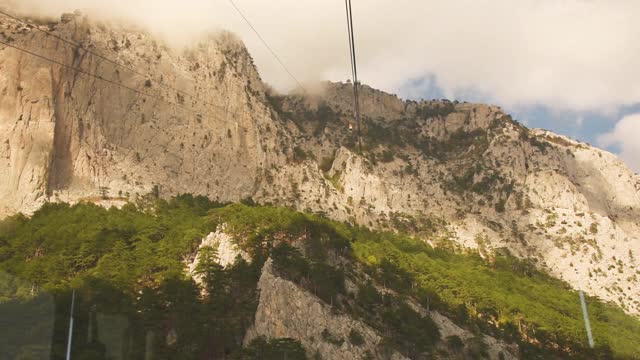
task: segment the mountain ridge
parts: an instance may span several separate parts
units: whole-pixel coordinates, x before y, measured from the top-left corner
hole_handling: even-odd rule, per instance
[[[152,192],[164,198],[181,193],[201,194],[220,201],[254,200],[323,214],[334,219],[378,228],[407,230],[435,245],[478,249],[487,258],[504,246],[517,256],[531,260],[551,274],[637,315],[640,310],[638,279],[640,273],[634,249],[640,249],[640,179],[612,154],[543,130],[528,130],[496,106],[439,100],[407,101],[366,86],[362,86],[363,152],[356,147],[356,135],[347,129],[353,118],[351,111],[351,84],[325,83],[317,94],[278,95],[263,84],[246,48],[233,36],[224,32],[191,49],[177,52],[142,31],[107,26],[77,15],[65,15],[59,23],[41,26],[151,76],[147,80],[80,49],[74,49],[41,32],[13,21],[2,20],[1,39],[136,89],[155,94],[148,97],[43,61],[9,48],[0,51],[0,84],[1,173],[0,196],[4,215],[21,211],[30,213],[48,201],[90,200],[107,205],[123,204]]]

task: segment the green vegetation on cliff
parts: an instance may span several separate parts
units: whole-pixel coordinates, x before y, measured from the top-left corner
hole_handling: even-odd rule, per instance
[[[565,283],[535,269],[534,264],[516,259],[501,248],[489,262],[475,253],[457,253],[442,249],[434,249],[420,240],[406,235],[374,231],[327,220],[318,216],[299,213],[287,209],[266,207],[248,207],[234,204],[212,211],[230,225],[229,230],[250,243],[276,238],[303,239],[307,257],[321,259],[338,255],[352,259],[353,268],[344,270],[351,274],[355,268],[364,269],[378,285],[394,291],[400,296],[410,296],[427,308],[441,311],[459,323],[506,340],[519,343],[523,357],[544,359],[554,356],[571,356],[575,358],[632,358],[640,355],[640,320],[626,314],[617,306],[604,303],[595,298],[587,298],[597,349],[588,349],[578,294]],[[383,297],[371,286],[366,297],[361,289],[357,303],[369,309],[375,303],[385,304]],[[359,314],[366,322],[375,327],[375,320],[355,307],[353,302],[334,302],[341,310]],[[300,264],[302,256],[296,252],[288,263],[296,270],[292,278],[299,278],[310,268]]]
[[[0,314],[2,333],[0,337],[0,359],[64,358],[72,287],[77,290],[72,358],[77,359],[105,359],[109,358],[142,359],[145,355],[160,359],[218,359],[241,354],[244,334],[253,321],[257,302],[256,287],[262,264],[258,255],[253,263],[239,261],[233,266],[223,269],[205,258],[195,270],[202,275],[203,283],[199,285],[185,273],[185,261],[193,255],[202,238],[216,226],[207,213],[219,205],[204,198],[184,195],[167,202],[161,200],[145,206],[128,205],[121,209],[106,209],[90,204],[48,204],[28,218],[18,215],[0,222]],[[279,343],[258,344],[263,351],[276,351]],[[243,353],[242,359],[252,358]]]
[[[521,356],[528,359],[555,357],[632,359],[640,355],[640,321],[614,306],[587,298],[597,349],[588,349],[577,293],[562,282],[536,270],[531,264],[516,259],[501,250],[488,262],[475,254],[435,249],[407,235],[376,232],[281,208],[215,204],[204,198],[186,195],[167,201],[160,200],[144,206],[106,209],[92,205],[48,204],[29,218],[19,215],[0,222],[0,326],[0,358],[35,358],[50,351],[56,359],[64,354],[71,290],[77,292],[74,358],[103,359],[116,356],[111,353],[116,346],[123,358],[141,358],[150,348],[156,358],[251,358],[258,352],[300,354],[301,346],[290,339],[271,340],[259,339],[242,350],[244,334],[253,321],[258,297],[256,286],[264,260],[271,255],[276,273],[305,288],[335,309],[362,320],[385,336],[384,344],[411,357],[430,352],[441,337],[432,320],[406,305],[405,300],[411,298],[429,310],[438,310],[473,331],[484,332],[520,345]],[[242,248],[254,257],[251,263],[240,260],[225,269],[215,263],[215,249],[203,248],[196,271],[202,278],[200,285],[185,273],[185,262],[192,259],[202,238],[223,222]],[[357,285],[358,290],[348,289],[347,280]],[[358,337],[354,334],[347,341],[358,343]]]

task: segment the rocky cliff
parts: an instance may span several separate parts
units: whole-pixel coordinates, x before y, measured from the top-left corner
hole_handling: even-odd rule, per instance
[[[204,40],[192,48],[178,51],[167,48],[144,32],[92,23],[84,17],[72,15],[55,24],[39,25],[40,29],[82,45],[73,46],[35,28],[3,19],[1,32],[3,41],[38,54],[48,60],[5,46],[0,60],[2,71],[1,117],[2,137],[2,183],[0,195],[5,212],[31,211],[46,201],[61,199],[75,200],[98,195],[102,187],[103,195],[125,199],[151,191],[154,186],[163,194],[186,192],[207,194],[225,200],[234,200],[251,195],[255,190],[257,178],[271,157],[266,154],[274,149],[273,137],[263,136],[272,121],[268,107],[264,103],[263,85],[244,46],[232,34],[219,34]],[[111,59],[124,66],[118,66],[104,58]]]
[[[639,178],[610,153],[543,130],[527,129],[495,106],[445,101],[406,101],[363,85],[362,90],[363,128],[360,148],[352,130],[351,84],[326,83],[318,94],[277,95],[264,86],[247,50],[231,33],[215,34],[187,49],[174,49],[140,29],[95,22],[78,14],[65,16],[58,22],[29,26],[4,18],[0,22],[0,40],[32,52],[41,58],[4,45],[0,47],[0,206],[1,213],[31,212],[47,201],[91,201],[114,205],[151,193],[163,197],[186,192],[232,202],[249,197],[258,202],[284,205],[367,226],[408,231],[437,246],[473,248],[489,259],[503,247],[591,294],[616,303],[633,315],[640,311],[639,269],[640,229]],[[45,30],[81,45],[75,47],[39,30]]]
[[[300,340],[308,354],[321,354],[323,359],[344,359],[349,358],[374,359],[408,359],[397,352],[388,353],[384,349],[383,336],[367,325],[344,314],[336,314],[328,304],[292,283],[275,275],[272,268],[272,263],[269,259],[265,264],[258,286],[260,290],[260,298],[254,325],[248,332],[245,338],[247,344],[257,336],[265,336],[269,338],[294,338]],[[429,314],[435,322],[443,337],[457,336],[467,342],[476,336],[469,331],[458,326],[444,316],[434,311]],[[517,349],[487,335],[480,334],[487,346],[487,357],[491,359],[518,359],[512,353],[517,354]],[[362,337],[362,343],[354,343],[348,340],[354,331]],[[412,304],[423,315],[427,312],[418,305]],[[445,344],[441,342],[440,347],[446,355],[448,349]],[[437,358],[457,358],[455,353]]]

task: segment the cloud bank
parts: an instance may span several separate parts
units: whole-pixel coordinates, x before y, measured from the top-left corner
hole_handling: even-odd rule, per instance
[[[414,1],[356,0],[353,5],[359,66],[363,82],[390,92],[398,92],[403,86],[407,93],[420,93],[423,89],[407,89],[406,84],[413,79],[434,77],[445,96],[453,97],[459,93],[472,91],[504,106],[540,105],[577,111],[615,111],[619,106],[640,101],[640,50],[637,44],[640,37],[640,0],[486,0]],[[342,1],[279,0],[275,2],[258,0],[234,0],[301,81],[313,81],[321,79],[344,80],[350,76],[344,6]],[[13,1],[12,8],[56,16],[77,8],[94,15],[128,18],[177,44],[186,44],[207,32],[223,28],[239,33],[248,45],[266,81],[281,89],[292,87],[292,82],[226,0],[4,0]]]
[[[631,168],[638,173],[640,173],[640,143],[639,139],[640,131],[640,113],[624,116],[615,126],[612,131],[602,135],[598,139],[598,145],[605,147],[617,146],[620,150],[618,154],[623,161]]]

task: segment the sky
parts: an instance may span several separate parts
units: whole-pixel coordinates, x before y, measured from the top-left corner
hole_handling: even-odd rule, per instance
[[[640,173],[640,145],[635,141],[640,135],[640,0],[352,0],[359,75],[361,82],[405,98],[444,98],[497,104],[527,126],[545,128],[617,153],[634,170]],[[293,88],[295,83],[280,66],[227,0],[0,0],[0,4],[18,12],[55,16],[77,9],[94,16],[116,19],[124,18],[143,26],[175,46],[188,46],[212,31],[225,29],[238,33],[247,45],[265,81],[283,92]],[[346,81],[350,73],[344,2],[337,0],[233,0],[296,77],[307,85],[320,80]]]

